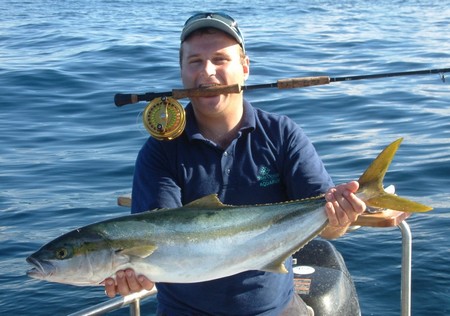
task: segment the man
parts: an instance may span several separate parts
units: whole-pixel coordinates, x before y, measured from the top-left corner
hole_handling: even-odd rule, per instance
[[[330,223],[321,235],[326,238],[336,238],[344,234],[349,226],[365,208],[365,204],[353,194],[358,188],[358,183],[354,181],[334,187],[332,182],[312,144],[299,127],[287,117],[268,113],[255,108],[243,98],[242,93],[208,97],[193,97],[186,108],[187,124],[184,133],[173,141],[162,142],[150,137],[137,157],[132,194],[132,213],[141,212],[157,208],[175,208],[209,194],[216,193],[224,204],[242,205],[277,202],[314,196],[326,192],[326,210]],[[305,304],[294,294],[292,264],[290,258],[286,264],[290,273],[284,274],[250,271],[217,280],[192,284],[158,284],[158,315],[308,315]],[[235,21],[223,13],[199,13],[187,20],[181,35],[180,62],[182,82],[185,88],[199,88],[219,85],[244,84],[250,73],[250,63],[245,51],[244,39]],[[118,271],[115,283],[113,279],[105,279],[105,289],[108,296],[113,297],[118,293],[122,295],[153,287],[153,283],[142,276],[136,276],[132,270]]]

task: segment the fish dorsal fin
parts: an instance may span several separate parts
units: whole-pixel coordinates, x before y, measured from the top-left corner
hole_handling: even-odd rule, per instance
[[[122,249],[116,252],[122,255],[132,256],[136,257],[145,258],[151,255],[157,248],[157,247],[158,246],[146,244],[148,245],[138,245],[128,248]]]
[[[270,263],[262,268],[261,269],[262,271],[276,273],[284,273],[284,274],[288,273],[288,272],[284,264],[285,259],[280,259]]]
[[[218,198],[217,194],[212,194],[208,195],[193,201],[185,205],[185,207],[190,208],[204,208],[208,207],[221,208],[226,207]]]

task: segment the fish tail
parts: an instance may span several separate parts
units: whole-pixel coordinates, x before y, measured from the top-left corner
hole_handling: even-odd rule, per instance
[[[362,198],[369,207],[389,209],[406,212],[426,212],[432,210],[432,208],[428,206],[385,192],[383,185],[383,180],[386,172],[403,138],[401,138],[388,145],[371,164],[363,174],[358,181],[360,185],[358,192],[358,196]]]

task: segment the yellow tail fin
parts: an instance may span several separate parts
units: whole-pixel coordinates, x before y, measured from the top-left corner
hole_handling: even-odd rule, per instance
[[[403,138],[400,138],[389,145],[383,150],[367,169],[358,181],[360,185],[360,189],[358,191],[358,195],[365,201],[366,205],[372,207],[389,209],[406,212],[426,212],[432,210],[432,208],[428,206],[391,194],[385,192],[383,188],[383,180],[386,172]]]

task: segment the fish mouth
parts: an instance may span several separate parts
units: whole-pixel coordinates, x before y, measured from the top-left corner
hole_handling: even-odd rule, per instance
[[[51,275],[54,270],[54,265],[49,262],[43,261],[30,256],[25,260],[30,264],[34,266],[34,267],[27,271],[27,275],[33,278],[42,279]]]

